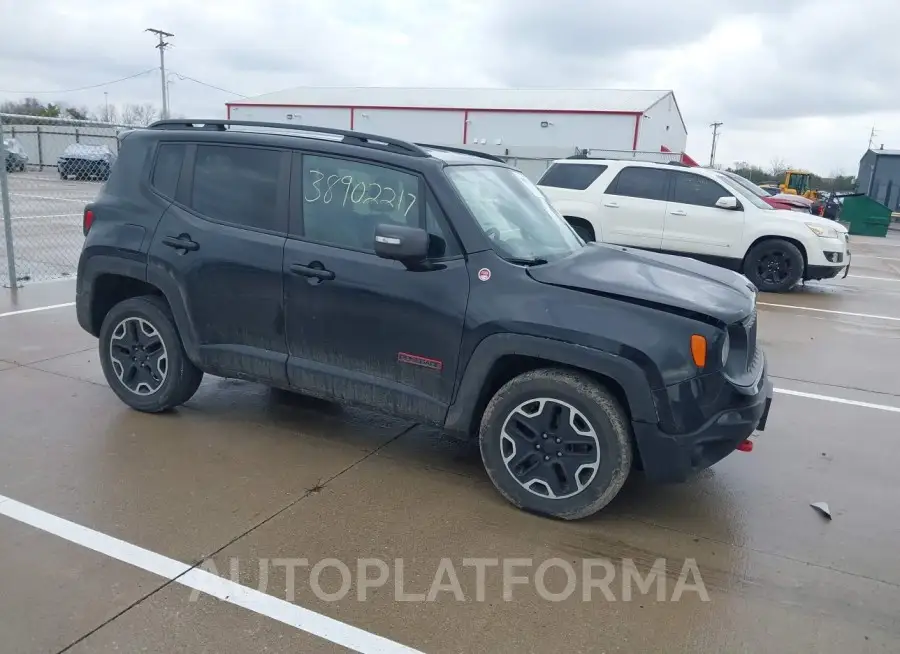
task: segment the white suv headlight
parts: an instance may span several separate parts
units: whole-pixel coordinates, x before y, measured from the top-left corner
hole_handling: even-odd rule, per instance
[[[819,237],[826,238],[830,238],[834,239],[839,237],[836,229],[828,227],[824,227],[815,223],[805,223],[810,230]]]

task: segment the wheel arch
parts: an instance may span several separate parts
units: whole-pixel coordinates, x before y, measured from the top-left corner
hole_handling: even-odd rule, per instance
[[[593,222],[585,218],[567,214],[563,216],[567,222],[573,227],[581,227],[589,232],[593,241],[597,242],[597,231]]]
[[[474,350],[457,386],[454,402],[449,406],[444,429],[469,435],[476,433],[481,416],[490,399],[502,385],[519,374],[539,368],[558,368],[572,370],[586,374],[605,386],[621,403],[631,421],[656,423],[658,419],[649,381],[637,364],[623,357],[586,347],[540,337],[509,334],[494,334],[483,339]]]
[[[798,248],[803,258],[803,274],[806,274],[808,263],[808,256],[806,246],[798,239],[790,236],[767,234],[756,238],[747,248],[741,263],[741,269],[743,270],[750,252],[759,244],[767,241],[780,240],[788,242],[792,244]]]
[[[124,300],[144,295],[156,296],[165,301],[171,313],[188,358],[196,365],[200,360],[198,343],[183,305],[174,300],[172,290],[147,278],[147,266],[142,261],[114,256],[97,254],[89,258],[79,269],[76,290],[76,306],[79,324],[93,336],[98,337],[104,318],[115,305]]]

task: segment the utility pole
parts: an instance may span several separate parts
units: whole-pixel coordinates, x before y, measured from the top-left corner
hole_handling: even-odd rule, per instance
[[[713,128],[712,145],[711,144],[710,162],[711,169],[715,163],[715,158],[717,145],[719,134],[719,128],[724,124],[721,122],[715,122],[709,126]]]
[[[164,119],[168,118],[168,105],[167,82],[165,67],[164,54],[165,50],[170,44],[165,41],[165,37],[173,37],[173,34],[158,29],[148,28],[145,31],[153,33],[158,36],[158,43],[155,47],[159,49],[160,57],[161,88],[162,94],[162,101],[161,118]]]
[[[104,117],[104,121],[108,123],[110,122],[110,118],[108,100],[108,92],[104,91],[105,112]]]

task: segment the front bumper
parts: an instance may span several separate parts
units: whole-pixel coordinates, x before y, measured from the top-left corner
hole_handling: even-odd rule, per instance
[[[845,278],[848,274],[851,262],[851,254],[849,244],[849,235],[836,239],[820,239],[821,251],[808,252],[809,259],[804,276],[804,280],[818,280],[836,278],[842,271]]]
[[[719,372],[677,384],[656,392],[655,396],[660,412],[660,424],[633,423],[640,463],[647,478],[655,482],[680,482],[686,480],[691,474],[711,466],[730,454],[755,431],[764,431],[767,422],[773,394],[773,386],[767,375],[767,366],[763,356],[761,374],[751,387],[734,386]]]

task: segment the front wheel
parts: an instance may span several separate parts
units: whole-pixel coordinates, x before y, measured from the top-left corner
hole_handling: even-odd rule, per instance
[[[99,352],[102,369],[110,387],[123,402],[136,410],[153,413],[165,411],[186,402],[195,393],[204,375],[187,357],[170,310],[164,300],[155,296],[143,296],[124,300],[113,307],[104,319],[99,336]]]
[[[503,496],[514,505],[527,511],[551,517],[570,520],[584,518],[604,508],[618,493],[627,479],[632,463],[631,435],[626,412],[610,392],[586,375],[565,370],[539,369],[522,374],[505,384],[490,401],[483,415],[480,430],[480,447],[483,461],[489,477]]]
[[[804,258],[798,247],[791,242],[780,239],[770,239],[761,242],[752,247],[746,257],[744,265],[744,275],[762,292],[780,293],[788,291],[796,285],[802,278],[804,271]]]

